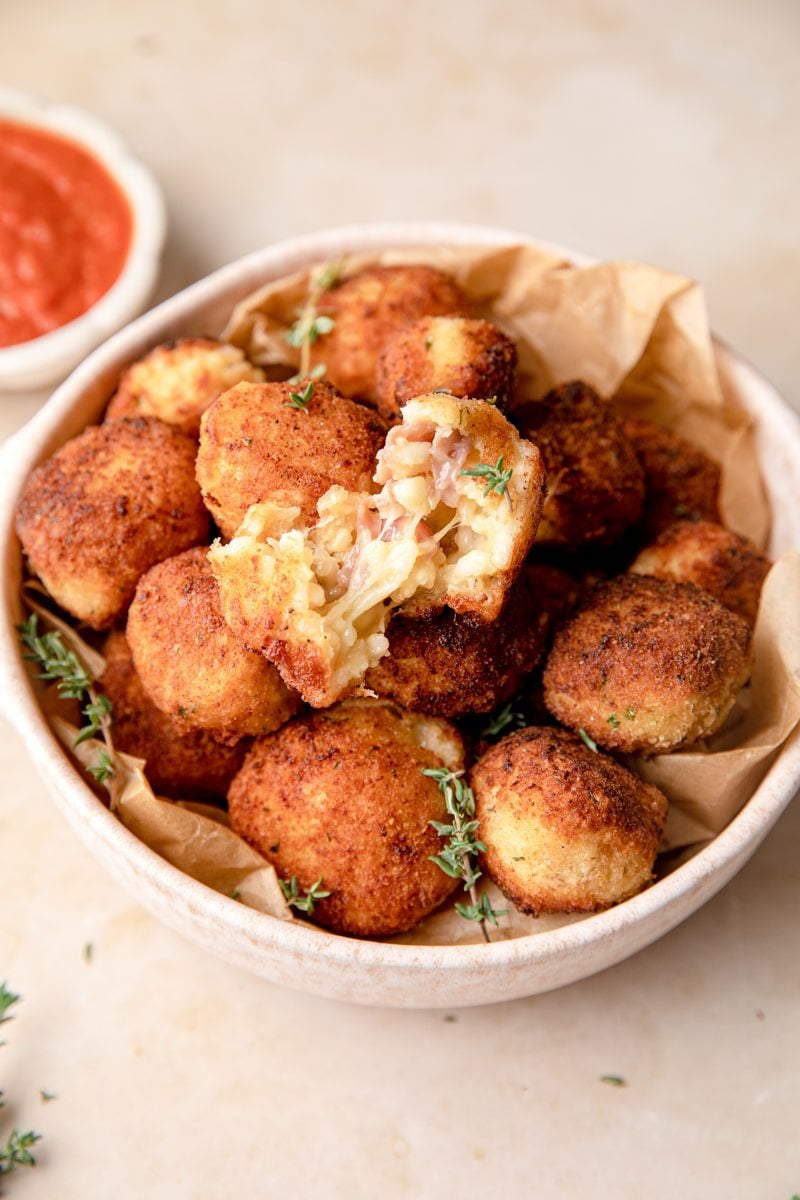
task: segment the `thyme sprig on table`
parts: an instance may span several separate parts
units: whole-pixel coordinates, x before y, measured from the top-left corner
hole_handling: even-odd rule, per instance
[[[41,1135],[31,1130],[23,1132],[13,1129],[4,1146],[0,1146],[0,1176],[9,1174],[19,1166],[34,1166],[36,1161],[30,1149],[41,1139]],[[20,1000],[20,996],[10,991],[5,982],[0,987],[0,1023],[12,1020],[14,1015],[9,1015],[10,1009]],[[0,1090],[0,1107],[4,1106],[3,1094]]]
[[[58,693],[64,700],[79,700],[84,721],[74,742],[75,748],[89,739],[99,737],[107,748],[100,751],[96,763],[86,769],[100,783],[104,783],[115,775],[113,738],[111,733],[112,705],[107,696],[97,690],[91,677],[75,652],[67,646],[58,630],[39,632],[38,614],[32,613],[28,619],[17,627],[24,650],[23,658],[37,664],[41,669],[37,677],[45,682],[56,682]],[[116,791],[112,781],[111,791],[112,809],[116,802]]]
[[[436,781],[444,799],[447,812],[451,818],[451,823],[432,821],[428,822],[441,838],[447,839],[441,853],[430,858],[443,872],[452,878],[461,880],[470,897],[471,904],[455,903],[455,909],[463,919],[479,922],[485,942],[490,941],[486,922],[497,925],[497,918],[507,913],[508,909],[494,910],[486,894],[478,894],[476,885],[482,874],[475,861],[477,855],[486,850],[486,845],[476,837],[479,823],[475,816],[476,806],[474,792],[463,780],[463,772],[439,768],[423,768],[421,773]]]
[[[279,879],[280,886],[287,904],[309,915],[313,914],[315,902],[330,896],[331,892],[323,889],[323,877],[316,880],[306,892],[301,892],[296,875],[287,880]]]
[[[298,318],[286,333],[285,338],[289,344],[300,350],[300,362],[298,372],[289,382],[299,382],[307,377],[320,378],[325,372],[325,364],[318,364],[312,372],[310,368],[310,359],[311,349],[321,337],[331,332],[335,326],[334,320],[329,315],[317,313],[320,297],[337,282],[341,271],[341,263],[337,262],[325,265],[312,276],[306,301]]]
[[[459,475],[481,478],[487,482],[483,494],[484,498],[494,490],[500,496],[506,495],[511,504],[510,496],[507,492],[507,486],[513,474],[513,468],[504,469],[504,456],[500,456],[494,466],[484,463],[479,463],[475,467],[461,470]]]

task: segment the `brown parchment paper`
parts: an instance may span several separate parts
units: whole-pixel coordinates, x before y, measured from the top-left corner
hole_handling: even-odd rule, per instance
[[[519,382],[515,402],[540,396],[554,386],[580,377],[625,411],[648,417],[685,436],[721,463],[721,507],[726,524],[765,546],[771,524],[748,415],[724,395],[720,385],[702,291],[693,280],[642,263],[610,262],[582,268],[525,244],[496,249],[408,249],[348,257],[341,265],[344,277],[371,263],[425,262],[450,271],[483,314],[492,318],[516,339],[519,353]],[[630,759],[631,768],[663,789],[671,803],[657,875],[668,872],[721,830],[745,803],[800,720],[800,555],[792,552],[776,563],[766,581],[755,636],[755,670],[725,726],[714,738],[689,750],[648,760]],[[227,827],[225,813],[210,806],[158,799],[147,784],[141,761],[122,756],[126,779],[117,814],[136,835],[174,865],[217,890],[286,920],[291,918],[272,868]],[[261,365],[279,371],[297,366],[297,354],[283,336],[299,314],[315,267],[265,286],[236,307],[223,334]],[[459,944],[480,940],[479,930],[447,906],[395,941],[423,944]],[[509,910],[492,933],[494,939],[512,938],[581,920],[573,916],[532,918],[518,912],[491,883],[482,881],[495,907]],[[71,754],[76,727],[54,716],[57,731]],[[89,743],[77,751],[91,761],[98,748]]]

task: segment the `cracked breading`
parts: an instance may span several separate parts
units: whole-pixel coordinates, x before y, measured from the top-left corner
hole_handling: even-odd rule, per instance
[[[198,433],[202,414],[220,394],[242,381],[258,382],[264,379],[263,371],[249,362],[242,350],[229,344],[206,338],[184,338],[155,348],[143,358],[131,364],[121,376],[116,394],[111,399],[106,414],[107,421],[134,416],[152,416],[194,435]]]
[[[582,728],[603,748],[630,753],[663,754],[711,735],[724,721],[749,675],[752,663],[751,633],[745,621],[694,585],[640,575],[624,575],[596,587],[575,614],[560,626],[544,670],[545,703],[558,721],[574,730]]]
[[[311,363],[326,365],[326,377],[344,394],[374,405],[376,401],[376,367],[378,356],[388,338],[397,330],[422,317],[447,314],[470,315],[469,301],[450,275],[433,267],[422,264],[368,267],[324,293],[318,303],[318,312],[334,320],[333,330],[318,339],[311,349]]]
[[[195,442],[182,432],[154,418],[141,417],[87,428],[34,470],[24,485],[17,508],[16,528],[33,572],[38,575],[58,604],[74,616],[97,629],[107,628],[127,610],[139,577],[156,562],[208,539],[209,521],[194,475]]]
[[[709,521],[683,521],[670,526],[650,545],[643,549],[629,569],[633,573],[691,583],[715,596],[720,602],[747,621],[750,626],[755,624],[762,587],[772,563],[750,540]]]
[[[317,499],[335,483],[352,491],[370,491],[376,455],[385,440],[386,427],[377,413],[344,397],[327,383],[316,381],[306,411],[292,406],[292,396],[304,393],[307,384],[270,383],[238,385],[219,397],[203,416],[196,470],[206,503],[226,538],[233,536],[252,504],[265,502],[298,507],[307,521],[315,519]]]
[[[650,882],[668,807],[666,796],[606,755],[593,752],[575,735],[559,729],[528,727],[502,739],[481,758],[470,775],[476,797],[480,836],[487,848],[480,862],[500,889],[520,910],[531,914],[597,912],[636,894]]]
[[[251,507],[233,542],[214,545],[209,557],[219,584],[224,617],[249,646],[260,649],[278,666],[286,682],[317,708],[329,705],[361,683],[366,672],[389,649],[384,630],[393,610],[413,599],[408,615],[422,616],[448,607],[486,622],[495,619],[532,543],[541,508],[545,479],[540,455],[491,404],[434,394],[411,401],[403,410],[403,424],[392,429],[377,459],[377,494],[353,493],[334,486],[318,502],[318,520],[309,529],[298,510],[269,503]],[[505,494],[487,490],[486,479],[463,474],[481,462],[495,465],[500,457],[511,473]]]
[[[447,820],[437,782],[421,773],[424,768],[463,769],[463,744],[456,728],[444,721],[409,713],[387,702],[350,701],[297,719],[273,735],[256,740],[228,793],[232,829],[260,852],[285,880],[295,876],[304,893],[320,878],[331,895],[314,906],[313,920],[337,932],[369,937],[388,936],[413,927],[450,895],[458,884],[429,859],[441,850],[441,840],[428,823]]]
[[[140,580],[128,617],[127,635],[138,674],[149,697],[162,710],[187,728],[209,728],[221,741],[234,742],[243,737],[273,731],[297,711],[300,699],[288,691],[275,668],[262,655],[249,650],[223,620],[217,584],[208,563],[206,547],[199,547],[158,564]]]
[[[492,398],[502,412],[507,405],[513,390],[518,352],[513,341],[490,321],[453,316],[424,317],[395,332],[384,345],[377,363],[376,384],[379,412],[391,425],[399,421],[402,406],[415,397],[444,388],[459,397]]]

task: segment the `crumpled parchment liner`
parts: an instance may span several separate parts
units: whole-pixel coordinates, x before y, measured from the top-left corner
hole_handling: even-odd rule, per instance
[[[577,267],[547,252],[526,245],[491,249],[405,249],[346,258],[345,276],[371,263],[426,262],[452,272],[483,315],[493,318],[517,341],[520,360],[517,400],[540,396],[555,385],[581,377],[627,412],[644,415],[684,435],[720,462],[722,471],[721,505],[726,524],[765,546],[770,524],[749,418],[721,388],[701,288],[687,278],[643,264],[624,262]],[[752,794],[781,746],[800,721],[800,555],[791,552],[773,568],[766,583],[755,636],[756,662],[753,678],[720,734],[694,749],[649,760],[631,759],[633,769],[662,788],[671,801],[662,857],[656,862],[656,874],[670,872],[725,826]],[[121,755],[128,774],[119,805],[119,817],[143,841],[176,866],[215,889],[282,918],[291,919],[272,867],[227,827],[225,814],[212,806],[158,799],[152,794],[139,761]],[[236,307],[223,334],[267,368],[296,367],[297,353],[283,337],[304,302],[311,271],[305,271],[264,286]],[[462,944],[482,940],[478,926],[459,917],[450,903],[409,932],[390,940],[418,944]],[[513,938],[582,920],[580,916],[531,917],[520,913],[490,882],[481,880],[495,907],[510,909],[491,932],[492,940]],[[76,729],[61,722],[58,732],[71,754]],[[70,629],[72,644],[80,651],[81,638]],[[86,744],[88,757],[99,747]]]

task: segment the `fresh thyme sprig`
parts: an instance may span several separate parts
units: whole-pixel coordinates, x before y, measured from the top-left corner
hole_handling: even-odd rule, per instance
[[[33,1131],[21,1132],[15,1129],[11,1133],[4,1147],[0,1149],[0,1176],[9,1174],[19,1166],[33,1167],[36,1163],[36,1158],[31,1152],[31,1147],[41,1140],[41,1135]]]
[[[299,317],[285,334],[286,342],[300,350],[300,361],[298,373],[289,382],[297,382],[311,375],[316,379],[326,372],[323,364],[318,364],[313,373],[310,369],[310,354],[312,346],[323,336],[330,333],[335,327],[334,319],[325,314],[319,314],[317,310],[320,297],[336,283],[341,271],[341,263],[328,263],[312,276],[307,298]]]
[[[323,881],[322,877],[315,881],[305,893],[301,892],[297,877],[293,875],[290,880],[279,879],[280,886],[287,904],[309,915],[313,914],[315,902],[330,896],[332,892],[322,889]]]
[[[116,789],[114,785],[114,746],[111,732],[112,706],[109,698],[96,689],[92,679],[75,652],[64,644],[61,633],[55,629],[40,634],[37,613],[32,613],[28,619],[17,627],[25,652],[23,656],[26,660],[34,662],[41,668],[37,678],[50,682],[56,682],[59,695],[64,699],[81,701],[84,722],[74,742],[75,748],[90,738],[98,737],[105,742],[107,749],[100,751],[97,762],[86,770],[101,784],[112,778],[111,796],[113,809],[116,803]]]
[[[0,1148],[0,1176],[9,1174],[19,1166],[34,1166],[36,1160],[30,1148],[41,1139],[41,1135],[33,1131],[21,1132],[15,1128],[9,1136],[4,1146]],[[20,996],[10,991],[5,982],[0,987],[0,1023],[14,1019],[8,1012],[20,1000]],[[2,1091],[0,1093],[0,1107],[3,1107]]]
[[[494,466],[484,463],[480,463],[473,468],[463,469],[459,472],[460,475],[481,478],[486,480],[486,486],[483,493],[484,497],[495,490],[499,496],[507,495],[510,504],[510,496],[507,492],[507,486],[513,474],[513,468],[504,469],[504,456],[500,456]]]
[[[290,400],[283,405],[308,414],[308,405],[313,395],[315,386],[314,380],[309,379],[306,384],[305,389],[301,392],[290,391]]]
[[[514,701],[510,701],[490,714],[480,732],[480,736],[483,740],[496,738],[507,732],[522,728],[527,724],[525,714],[515,707]]]
[[[597,744],[588,734],[585,729],[579,727],[578,732],[581,739],[588,749],[595,753],[599,753]]]
[[[423,768],[421,773],[436,781],[444,799],[446,809],[453,821],[449,823],[434,821],[429,822],[439,836],[448,839],[440,854],[429,858],[449,877],[461,880],[470,897],[471,904],[455,903],[456,912],[465,919],[479,922],[484,940],[490,942],[487,922],[497,926],[497,918],[509,910],[493,910],[487,894],[478,895],[476,884],[483,874],[474,861],[476,855],[486,850],[486,845],[476,837],[479,823],[475,816],[476,806],[474,792],[463,780],[463,772],[439,768]]]

